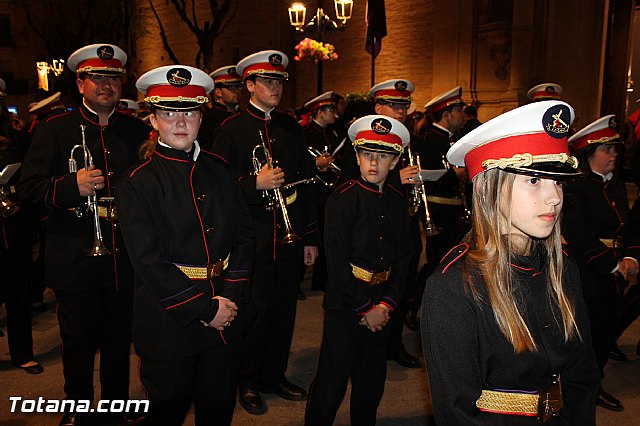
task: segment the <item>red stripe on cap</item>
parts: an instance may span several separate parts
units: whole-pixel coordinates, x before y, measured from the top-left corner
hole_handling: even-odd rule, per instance
[[[575,151],[579,150],[587,146],[590,140],[597,140],[606,137],[613,138],[618,136],[614,129],[610,128],[605,128],[587,134],[572,141],[572,149]]]
[[[531,95],[531,99],[534,100],[543,97],[543,98],[547,98],[560,99],[560,96],[558,92],[549,93],[545,90],[541,91],[535,92]]]
[[[457,101],[460,101],[462,97],[461,94],[460,94],[443,100],[432,105],[427,108],[433,113],[445,108],[451,104]]]
[[[387,89],[383,90],[380,90],[376,92],[375,93],[375,98],[387,96],[392,97],[403,98],[407,98],[407,99],[411,96],[411,92],[407,90],[405,91],[400,91],[393,89]]]
[[[544,132],[537,133],[511,136],[495,140],[475,148],[468,152],[464,159],[470,179],[472,179],[478,174],[485,170],[482,166],[482,162],[489,159],[497,160],[503,158],[510,158],[518,154],[528,153],[532,155],[560,154],[562,153],[569,154],[567,146],[567,138],[556,139],[548,135]]]
[[[206,96],[206,91],[202,86],[194,85],[188,85],[180,87],[165,84],[163,85],[157,85],[149,87],[146,94],[147,97],[157,96],[162,97],[176,97],[180,96],[185,97],[194,98],[198,96]]]
[[[279,65],[275,66],[267,62],[263,63],[253,64],[245,68],[243,72],[243,78],[247,78],[253,71],[265,71],[267,72],[272,71],[281,72],[285,72],[285,68],[283,65]]]
[[[81,62],[77,65],[76,70],[79,70],[85,67],[90,66],[94,68],[122,68],[123,66],[122,62],[117,59],[104,60],[99,58],[91,58]]]
[[[377,133],[372,130],[365,130],[360,132],[356,134],[356,139],[362,139],[373,142],[380,141],[396,144],[402,146],[402,142],[401,138],[397,135],[392,133],[382,134]]]
[[[238,76],[233,76],[229,74],[222,74],[224,75],[219,75],[214,78],[214,83],[239,82],[242,82]]]
[[[323,106],[328,105],[335,105],[335,102],[331,99],[326,99],[319,101],[312,104],[307,108],[311,111],[313,111]]]

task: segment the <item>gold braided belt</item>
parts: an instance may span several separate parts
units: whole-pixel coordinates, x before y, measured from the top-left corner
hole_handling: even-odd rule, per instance
[[[525,153],[521,154],[517,154],[510,158],[490,159],[485,160],[481,163],[484,170],[489,170],[495,168],[506,169],[504,168],[511,167],[516,168],[529,166],[536,163],[543,163],[552,162],[567,163],[576,169],[578,165],[578,161],[576,158],[565,153],[540,155],[533,155],[529,153]]]
[[[351,263],[352,271],[353,275],[360,280],[366,282],[371,286],[375,286],[384,283],[389,279],[390,273],[390,269],[383,271],[377,272],[373,272],[357,266]]]
[[[205,265],[187,265],[175,263],[173,264],[190,279],[199,280],[209,279],[219,277],[228,266],[229,258],[230,254],[223,260],[218,260],[212,263]]]
[[[543,391],[537,392],[532,392],[497,390],[482,390],[481,394],[476,403],[476,407],[482,411],[509,415],[536,416],[540,421],[544,422],[558,415],[563,406],[560,377],[554,374],[552,383],[550,387]]]

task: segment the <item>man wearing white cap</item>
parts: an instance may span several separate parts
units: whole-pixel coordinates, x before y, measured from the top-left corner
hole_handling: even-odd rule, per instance
[[[251,99],[246,110],[227,119],[219,127],[213,144],[214,150],[228,160],[236,172],[245,200],[249,206],[256,229],[256,255],[252,281],[251,299],[258,309],[256,320],[248,332],[243,349],[243,365],[239,388],[240,404],[251,414],[263,414],[267,408],[259,392],[274,393],[285,399],[301,401],[306,399],[306,391],[285,378],[294,326],[299,280],[304,266],[315,262],[319,240],[313,186],[302,184],[282,189],[282,184],[292,184],[313,178],[314,173],[301,127],[292,117],[274,110],[281,101],[284,80],[288,78],[286,70],[288,59],[284,53],[272,49],[250,55],[236,64],[236,72],[242,76]],[[264,203],[268,194],[281,198],[286,206],[271,208]],[[265,164],[265,156],[270,157],[269,164]],[[281,197],[272,191],[279,189]]]
[[[203,121],[198,134],[198,141],[201,147],[210,150],[213,142],[215,130],[219,127],[220,123],[232,115],[238,112],[241,98],[242,78],[236,72],[234,65],[229,65],[218,68],[208,75],[214,80],[214,88],[212,94],[213,105],[211,109],[205,112],[203,116]]]
[[[121,92],[121,80],[125,72],[126,54],[119,47],[109,44],[93,44],[77,50],[66,60],[70,70],[77,74],[76,82],[83,101],[77,110],[52,117],[38,125],[25,160],[18,190],[24,200],[47,208],[48,215],[46,249],[46,277],[48,285],[54,290],[58,301],[58,317],[64,350],[62,355],[66,400],[93,400],[94,393],[93,382],[95,352],[100,349],[101,359],[100,368],[101,398],[127,400],[129,393],[129,359],[133,274],[117,223],[109,218],[108,205],[97,209],[95,223],[93,210],[87,210],[88,197],[113,197],[116,183],[122,172],[138,159],[138,149],[149,133],[149,128],[139,120],[115,111]],[[84,142],[93,162],[93,167],[86,170],[80,149],[76,149],[74,158],[78,161],[77,172],[72,170],[67,159],[71,157],[72,149]],[[86,255],[94,250],[98,229],[103,238],[103,255]],[[81,413],[66,413],[61,424],[79,424]]]
[[[630,213],[625,184],[614,172],[618,155],[617,148],[623,142],[616,130],[617,124],[613,115],[607,115],[595,121],[573,135],[569,140],[572,151],[578,160],[585,177],[568,183],[566,190],[566,201],[563,216],[563,234],[571,251],[578,259],[583,291],[591,325],[592,343],[603,379],[608,358],[617,356],[621,360],[626,360],[626,355],[617,348],[615,329],[618,309],[630,276],[638,274],[638,261],[640,257],[640,225],[638,215]],[[599,406],[614,411],[622,411],[624,404],[600,386],[596,401]]]
[[[410,238],[409,219],[404,191],[388,179],[389,172],[397,165],[400,156],[409,142],[409,131],[397,120],[381,115],[369,115],[356,120],[349,128],[348,133],[356,152],[360,175],[356,180],[347,181],[333,192],[327,202],[324,239],[327,257],[328,278],[323,307],[325,311],[322,341],[317,372],[311,387],[305,417],[305,425],[332,425],[350,379],[352,386],[350,405],[351,425],[372,425],[376,423],[377,409],[383,394],[386,376],[387,345],[390,337],[389,319],[402,301],[411,248],[407,243]]]

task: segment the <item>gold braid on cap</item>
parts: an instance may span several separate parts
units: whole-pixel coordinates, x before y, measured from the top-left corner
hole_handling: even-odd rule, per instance
[[[399,101],[403,103],[410,103],[412,100],[412,96],[405,97],[389,95],[383,95],[381,96],[376,96],[375,99],[379,99],[390,102],[397,101]]]
[[[587,140],[588,145],[589,144],[600,143],[606,143],[611,141],[620,142],[622,141],[616,141],[620,136],[616,133],[615,135],[611,136],[605,136],[601,138],[595,140],[591,139]]]
[[[268,76],[263,78],[270,78],[268,74],[272,74],[278,75],[287,80],[289,76],[288,72],[284,71],[273,70],[255,69],[257,70],[252,70],[247,72],[248,76],[255,75],[263,77],[264,75]]]
[[[163,97],[157,95],[153,96],[144,98],[144,101],[151,104],[155,104],[159,102],[193,102],[203,104],[209,101],[208,97],[204,96],[198,96],[194,98],[190,97],[185,97],[181,96],[175,97]]]
[[[351,144],[355,147],[359,147],[367,143],[378,144],[390,148],[395,151],[402,155],[404,149],[403,149],[402,145],[387,142],[378,140],[374,140],[361,138],[362,139],[357,139]]]
[[[556,154],[534,155],[528,153],[517,154],[510,158],[490,159],[485,160],[481,163],[484,170],[489,170],[495,168],[506,169],[504,168],[512,167],[516,168],[529,166],[536,163],[558,162],[570,164],[573,168],[577,168],[578,164],[578,160],[576,158],[565,153]]]
[[[127,71],[123,68],[103,67],[86,66],[76,70],[77,75],[78,74],[82,73],[101,72],[106,72],[104,71],[125,74],[126,72]]]

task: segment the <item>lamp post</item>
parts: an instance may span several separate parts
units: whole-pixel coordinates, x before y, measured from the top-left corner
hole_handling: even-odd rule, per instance
[[[337,21],[332,20],[329,16],[324,13],[322,0],[318,0],[318,6],[314,17],[307,23],[305,23],[306,15],[306,8],[303,3],[294,3],[288,8],[290,23],[298,33],[315,33],[317,42],[323,42],[323,34],[344,29],[347,22],[351,17],[353,6],[353,0],[334,0],[335,12]],[[317,60],[317,95],[322,94],[323,90],[323,67],[322,60]]]

